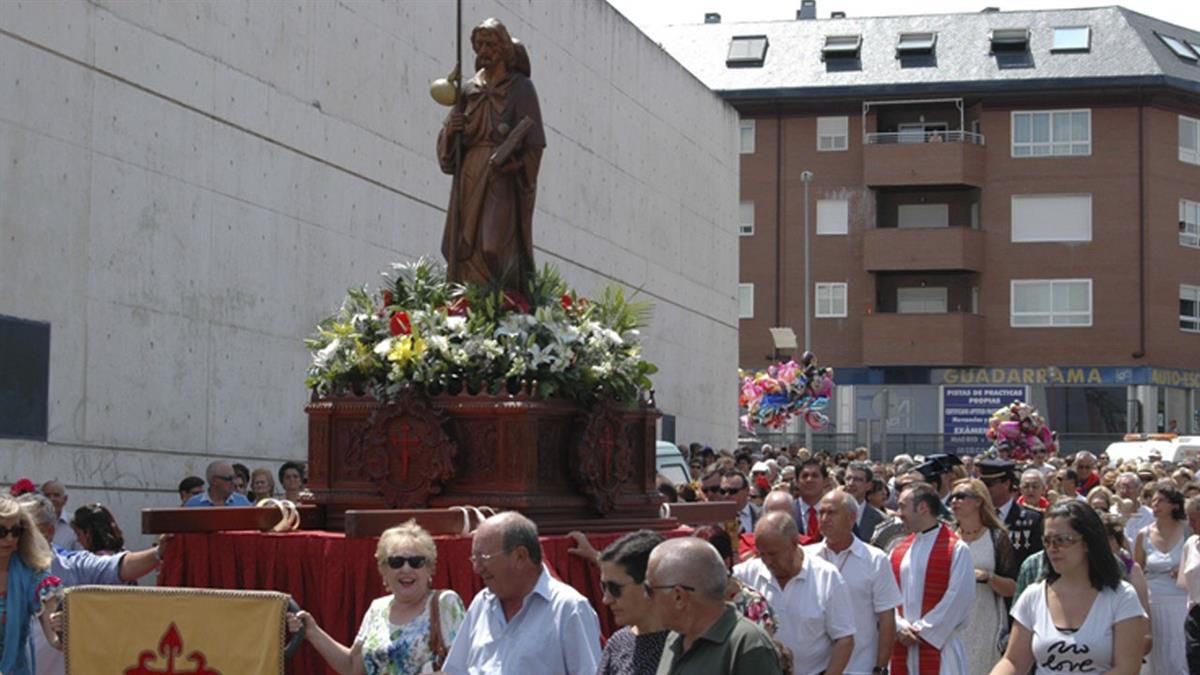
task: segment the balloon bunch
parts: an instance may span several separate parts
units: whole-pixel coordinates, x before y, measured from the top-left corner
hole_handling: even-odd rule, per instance
[[[990,419],[986,435],[996,450],[1007,450],[1015,460],[1026,460],[1035,448],[1044,448],[1048,455],[1054,454],[1057,445],[1055,435],[1035,408],[1022,401],[1014,401],[1011,404],[995,411]]]
[[[748,410],[741,418],[742,426],[752,434],[755,423],[772,428],[781,428],[791,417],[800,415],[812,429],[822,429],[828,425],[828,417],[820,412],[827,404],[833,389],[833,368],[817,368],[816,357],[810,352],[805,352],[800,363],[792,360],[774,365],[750,375],[740,371],[741,383],[739,406]]]

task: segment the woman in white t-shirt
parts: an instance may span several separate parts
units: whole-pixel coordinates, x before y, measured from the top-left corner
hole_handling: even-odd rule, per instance
[[[1024,675],[1034,669],[1035,675],[1054,675],[1058,673],[1110,673],[1114,675],[1137,675],[1141,666],[1142,641],[1147,629],[1145,613],[1132,586],[1122,580],[1117,560],[1110,552],[1104,528],[1097,513],[1085,504],[1071,500],[1054,505],[1046,514],[1043,539],[1046,560],[1042,580],[1028,587],[1012,608],[1013,625],[1005,655],[992,671],[992,675]]]

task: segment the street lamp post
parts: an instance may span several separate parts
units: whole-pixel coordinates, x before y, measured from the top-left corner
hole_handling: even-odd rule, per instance
[[[803,279],[804,305],[804,351],[809,353],[812,349],[812,339],[811,332],[812,310],[811,306],[812,300],[810,258],[810,186],[813,176],[812,171],[803,171],[800,177],[804,187],[803,247],[804,253],[804,274]],[[811,453],[816,451],[812,446],[812,428],[804,421],[805,439],[805,446]]]

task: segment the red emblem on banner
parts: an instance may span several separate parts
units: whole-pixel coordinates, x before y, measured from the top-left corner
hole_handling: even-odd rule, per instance
[[[139,654],[137,665],[128,668],[124,671],[124,675],[222,675],[219,671],[208,667],[203,653],[199,651],[193,651],[187,656],[187,660],[195,664],[194,670],[177,670],[175,664],[176,658],[182,655],[184,650],[183,640],[175,624],[172,622],[159,641],[156,657],[155,651],[145,650]],[[158,665],[158,656],[166,661],[165,670]]]

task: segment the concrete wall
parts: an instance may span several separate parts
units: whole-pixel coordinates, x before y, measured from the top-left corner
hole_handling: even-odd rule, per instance
[[[390,261],[437,254],[450,182],[438,169],[432,149],[444,110],[428,97],[427,82],[450,71],[455,53],[453,4],[436,2],[240,1],[169,3],[110,0],[43,2],[1,0],[0,22],[0,313],[52,324],[49,443],[0,440],[0,484],[24,476],[63,479],[71,495],[70,508],[95,499],[114,505],[127,529],[138,530],[136,508],[175,503],[174,484],[219,455],[257,467],[306,456],[303,336],[338,304],[347,286],[374,282]],[[602,0],[499,0],[464,3],[467,24],[495,14],[528,45],[548,134],[534,231],[538,261],[554,263],[584,293],[613,280],[641,290],[656,306],[645,355],[663,369],[656,379],[660,407],[677,416],[678,438],[724,445],[735,438],[735,404],[738,156],[736,114]]]

